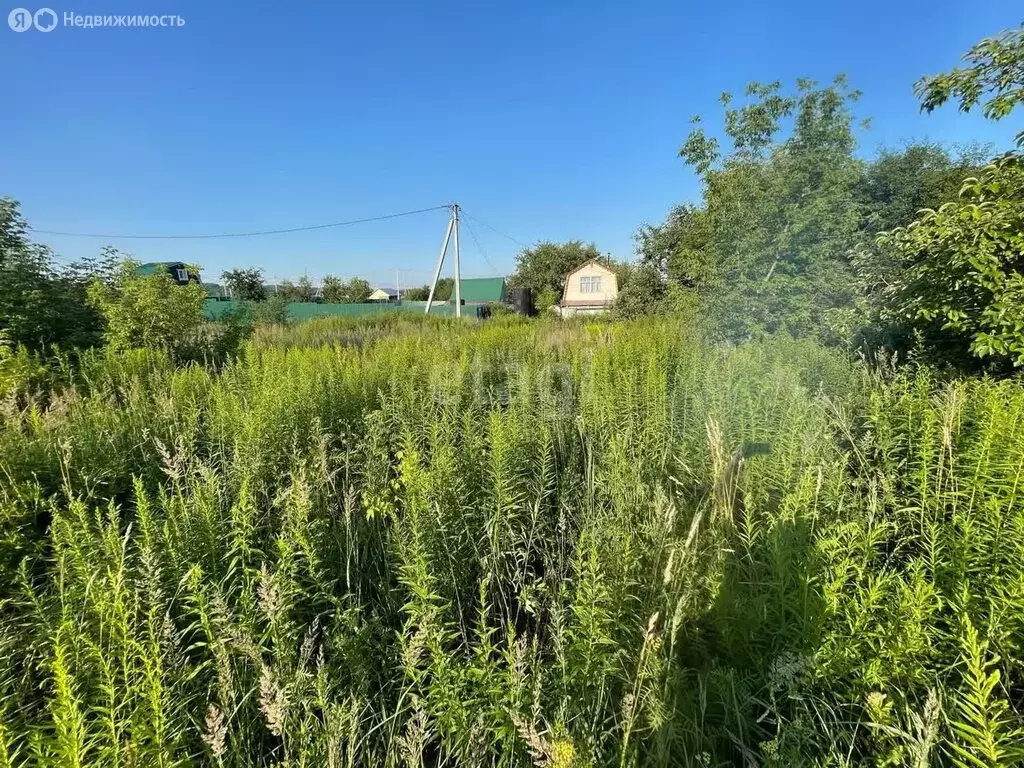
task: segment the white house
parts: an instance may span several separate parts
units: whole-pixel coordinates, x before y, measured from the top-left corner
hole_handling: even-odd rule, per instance
[[[370,302],[386,302],[392,299],[394,296],[387,291],[379,288],[373,290],[366,300]]]
[[[576,268],[565,277],[562,297],[559,303],[559,314],[563,317],[569,317],[579,314],[595,314],[607,311],[617,298],[618,290],[616,273],[596,260],[590,260]]]

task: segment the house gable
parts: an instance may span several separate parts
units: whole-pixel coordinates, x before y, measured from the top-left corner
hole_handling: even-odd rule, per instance
[[[618,296],[617,278],[615,272],[597,260],[591,260],[575,268],[565,278],[562,298],[560,303],[561,307],[591,307],[598,308],[610,306]]]

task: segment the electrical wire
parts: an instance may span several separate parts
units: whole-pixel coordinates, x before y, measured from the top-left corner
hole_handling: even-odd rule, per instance
[[[530,248],[527,244],[496,228],[478,218],[465,213],[464,209],[460,208],[463,212],[467,219],[471,219],[481,225],[501,236],[511,241],[524,248]]]
[[[52,231],[32,228],[31,231],[37,234],[60,236],[96,238],[115,240],[163,240],[208,239],[249,237],[328,229],[391,219],[446,209],[451,206],[442,205],[432,207],[378,216],[317,225],[282,229],[245,232],[206,234],[162,235],[143,234],[117,235],[94,233]]]
[[[485,261],[495,274],[500,274],[500,272],[490,260],[487,255],[474,230],[467,219],[465,223],[470,234]]]

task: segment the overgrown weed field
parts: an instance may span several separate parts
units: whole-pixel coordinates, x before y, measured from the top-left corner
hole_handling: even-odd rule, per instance
[[[1024,703],[1024,394],[1016,381],[940,380],[924,371],[879,376],[843,355],[808,342],[777,340],[721,348],[673,320],[589,324],[420,322],[398,317],[369,322],[319,321],[260,332],[241,358],[214,373],[198,365],[177,369],[158,352],[86,353],[71,386],[5,404],[0,429],[0,723],[0,765],[439,766],[1011,765],[1020,760]]]

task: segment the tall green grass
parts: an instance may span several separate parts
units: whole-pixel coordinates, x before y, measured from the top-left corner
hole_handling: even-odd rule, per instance
[[[882,381],[835,352],[788,339],[721,349],[671,321],[551,324],[504,320],[484,325],[391,317],[371,322],[328,320],[261,332],[241,359],[213,374],[200,366],[178,369],[156,352],[86,355],[63,391],[6,403],[0,438],[0,765],[435,766],[1014,765],[1021,761],[1024,678],[1024,394],[1014,382],[937,381],[924,372]]]

